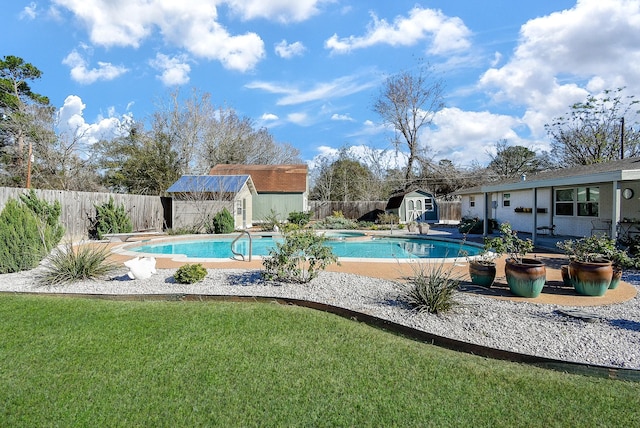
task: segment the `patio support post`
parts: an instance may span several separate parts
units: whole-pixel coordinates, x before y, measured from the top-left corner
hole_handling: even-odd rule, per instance
[[[489,211],[491,208],[490,194],[486,192],[483,193],[484,197],[484,205],[483,226],[483,236],[488,236],[489,220]]]
[[[621,189],[620,182],[615,179],[612,183],[613,192],[612,209],[612,218],[610,235],[612,239],[617,240],[618,236],[618,227],[617,227],[621,220]]]
[[[537,193],[538,188],[534,186],[533,191],[533,214],[532,219],[533,217],[532,239],[534,245],[537,244],[537,219],[538,191]]]

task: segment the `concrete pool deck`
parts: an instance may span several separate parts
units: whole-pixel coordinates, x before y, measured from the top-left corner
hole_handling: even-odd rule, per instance
[[[595,306],[615,304],[633,299],[637,293],[636,287],[623,281],[616,289],[607,291],[604,296],[596,297],[577,295],[574,290],[563,285],[560,267],[569,262],[565,256],[543,248],[538,248],[528,256],[544,261],[546,266],[547,281],[542,293],[538,298],[522,298],[511,295],[504,276],[504,257],[497,260],[497,275],[495,283],[490,289],[472,285],[468,273],[468,264],[464,258],[446,262],[446,266],[451,268],[453,275],[462,279],[461,291],[499,299],[525,302],[566,306]],[[415,275],[416,269],[428,265],[428,259],[421,259],[419,263],[391,261],[383,262],[361,259],[357,261],[352,259],[347,261],[341,261],[339,265],[332,265],[327,268],[328,271],[354,274],[403,282]],[[234,260],[222,261],[196,261],[208,269],[240,269],[257,270],[262,269],[262,259],[254,258],[251,262]],[[178,268],[189,261],[173,260],[169,257],[156,257],[156,267],[160,269]],[[455,230],[444,229],[442,230],[431,230],[426,237],[460,239]],[[111,253],[110,259],[118,264],[135,257],[129,254]],[[399,237],[415,237],[420,235],[394,232]],[[123,244],[108,243],[111,249]],[[479,237],[467,240],[478,242]]]

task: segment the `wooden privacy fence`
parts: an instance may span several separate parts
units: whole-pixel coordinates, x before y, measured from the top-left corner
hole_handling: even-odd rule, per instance
[[[61,205],[61,222],[66,230],[65,237],[76,240],[88,237],[88,231],[92,221],[96,214],[95,206],[108,202],[111,196],[116,206],[124,205],[126,211],[131,219],[134,231],[139,230],[163,230],[164,220],[163,198],[156,196],[121,194],[108,193],[34,189],[37,196],[49,202],[59,201]],[[9,198],[19,199],[20,195],[28,193],[28,189],[0,187],[0,210],[2,210]]]
[[[316,220],[320,220],[339,211],[347,218],[354,219],[358,219],[377,210],[384,211],[388,201],[309,201],[309,207],[312,214],[312,219]],[[438,205],[440,221],[459,221],[461,218],[461,201],[448,201],[439,199],[435,201]]]

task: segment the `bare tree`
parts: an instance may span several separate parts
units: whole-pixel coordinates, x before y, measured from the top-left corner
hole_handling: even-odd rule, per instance
[[[422,128],[431,124],[435,113],[444,108],[443,97],[444,85],[442,81],[434,76],[433,70],[427,65],[420,65],[416,74],[406,71],[390,77],[385,82],[378,97],[373,106],[373,110],[380,115],[384,123],[390,126],[394,129],[393,143],[397,150],[404,146],[408,149],[409,155],[404,175],[405,186],[409,186],[414,172],[414,163],[421,158],[425,158],[424,153],[429,149],[425,146],[420,148],[419,134]]]
[[[619,159],[625,156],[640,156],[640,130],[638,126],[638,116],[637,105],[640,101],[634,100],[634,96],[623,96],[624,87],[614,91],[606,89],[601,96],[588,95],[586,101],[574,104],[567,115],[556,118],[553,123],[546,125],[547,131],[552,140],[552,155],[557,162],[564,166],[585,165]]]

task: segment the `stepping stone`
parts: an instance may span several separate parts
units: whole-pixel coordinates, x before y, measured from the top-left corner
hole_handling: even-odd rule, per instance
[[[577,309],[565,309],[561,310],[557,310],[555,311],[561,315],[583,320],[591,323],[599,321],[600,317],[596,314]]]

